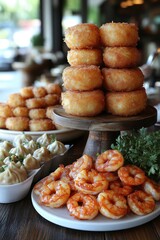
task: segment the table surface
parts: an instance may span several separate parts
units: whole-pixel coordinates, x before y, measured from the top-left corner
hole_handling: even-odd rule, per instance
[[[31,192],[22,200],[14,203],[6,204],[0,204],[0,239],[3,240],[13,239],[16,240],[29,240],[27,239],[36,240],[49,240],[53,239],[60,240],[70,240],[74,239],[79,240],[128,240],[160,240],[160,216],[149,222],[140,226],[131,228],[130,229],[114,231],[98,232],[75,230],[59,226],[48,221],[38,214],[34,208],[31,201]],[[73,141],[74,145],[70,150],[66,157],[66,161],[73,161],[80,157],[83,153],[84,148],[87,140],[88,134],[86,133],[81,137]]]

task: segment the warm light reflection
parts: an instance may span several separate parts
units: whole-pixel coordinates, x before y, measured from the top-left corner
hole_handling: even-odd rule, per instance
[[[135,5],[139,5],[144,3],[144,0],[129,0],[121,2],[120,6],[122,7],[120,8],[125,8]]]

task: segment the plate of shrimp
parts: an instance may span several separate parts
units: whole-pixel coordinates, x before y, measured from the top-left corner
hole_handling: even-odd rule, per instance
[[[80,230],[93,231],[107,231],[120,230],[135,227],[150,221],[160,215],[160,185],[147,177],[143,170],[134,165],[126,165],[122,154],[116,150],[108,150],[98,155],[95,160],[90,156],[85,154],[71,164],[66,166],[62,164],[47,176],[35,184],[32,191],[31,196],[33,206],[35,209],[42,217],[51,222],[64,227]]]

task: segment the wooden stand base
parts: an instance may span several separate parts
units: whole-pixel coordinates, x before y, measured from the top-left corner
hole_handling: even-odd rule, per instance
[[[120,135],[120,131],[123,131],[135,129],[139,129],[143,127],[149,127],[157,122],[157,111],[153,106],[149,106],[140,114],[136,116],[128,117],[123,117],[115,116],[108,114],[104,114],[94,117],[79,117],[66,114],[64,110],[61,106],[57,106],[54,110],[53,115],[56,124],[66,127],[74,129],[85,130],[89,131],[88,141],[87,139],[86,145],[84,149],[84,153],[89,155],[95,158],[99,152],[101,153],[110,148],[111,144],[115,142],[116,138]]]

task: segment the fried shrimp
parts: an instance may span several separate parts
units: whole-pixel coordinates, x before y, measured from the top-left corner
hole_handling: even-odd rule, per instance
[[[97,201],[95,197],[91,195],[87,195],[82,193],[76,193],[68,199],[67,203],[67,207],[70,213],[70,215],[76,217],[74,218],[85,220],[83,219],[89,220],[95,218],[98,214],[98,205]]]
[[[95,65],[99,66],[101,65],[103,60],[102,55],[102,51],[99,49],[75,49],[77,50],[72,50],[68,51],[67,56],[68,63],[72,66],[85,65]]]
[[[138,215],[144,215],[148,214],[154,210],[155,206],[155,201],[152,196],[144,192],[145,191],[138,190],[128,195],[127,199],[128,203],[129,206],[132,211],[133,212]]]
[[[93,169],[89,170],[87,170],[85,169],[78,173],[74,181],[75,181],[75,187],[76,187],[78,191],[83,192],[85,194],[97,195],[99,193],[105,189],[107,189],[109,184],[105,177],[100,173]]]
[[[8,100],[9,101],[7,101],[9,106],[13,108],[21,106],[22,107],[26,106],[25,105],[25,100],[21,95],[20,93],[13,93],[9,95]]]
[[[65,42],[69,48],[73,49],[77,49],[94,48],[98,48],[100,44],[100,36],[99,29],[96,25],[89,23],[81,23],[83,24],[78,24],[74,26],[68,28],[65,33]]]
[[[70,188],[69,184],[61,180],[57,180],[59,181],[53,181],[46,185],[44,185],[43,190],[43,195],[42,192],[39,199],[40,201],[40,203],[46,206],[48,206],[52,208],[57,208],[64,205],[67,201],[70,195]]]
[[[49,175],[42,179],[37,183],[35,185],[33,189],[35,194],[38,195],[40,195],[43,191],[43,187],[53,181],[61,180],[60,179],[63,173],[65,168],[64,169],[64,165],[60,165],[55,171],[50,173]]]
[[[109,188],[117,193],[122,195],[125,196],[129,195],[133,190],[132,186],[126,185],[125,185],[119,180],[115,180],[117,181],[114,181],[109,184]]]
[[[120,194],[117,193],[111,190],[106,190],[98,194],[97,200],[99,204],[99,209],[102,215],[103,215],[108,218],[117,219],[121,218],[127,214],[128,210],[127,202],[125,197]]]
[[[121,167],[118,171],[118,175],[120,179],[124,184],[134,186],[140,185],[144,183],[146,178],[145,173],[143,170],[138,167],[134,165],[128,165]]]
[[[10,130],[20,131],[24,131],[29,129],[29,118],[27,117],[10,117],[6,119],[6,128]]]
[[[153,198],[157,201],[159,201],[160,199],[160,185],[152,180],[148,178],[147,178],[144,183],[143,186],[143,190],[147,193],[151,195],[152,195]]]
[[[93,164],[93,158],[91,156],[84,154],[83,156],[78,159],[74,162],[73,162],[71,167],[70,174],[69,172],[70,177],[74,179],[77,176],[78,172],[79,172],[85,169],[90,170],[92,168]]]
[[[0,104],[0,117],[5,118],[12,117],[13,116],[13,112],[11,107],[8,105],[4,103]]]
[[[97,171],[102,172],[113,172],[119,169],[124,163],[124,159],[122,155],[119,151],[115,150],[108,150],[104,152],[98,156],[95,162],[95,167]]]

